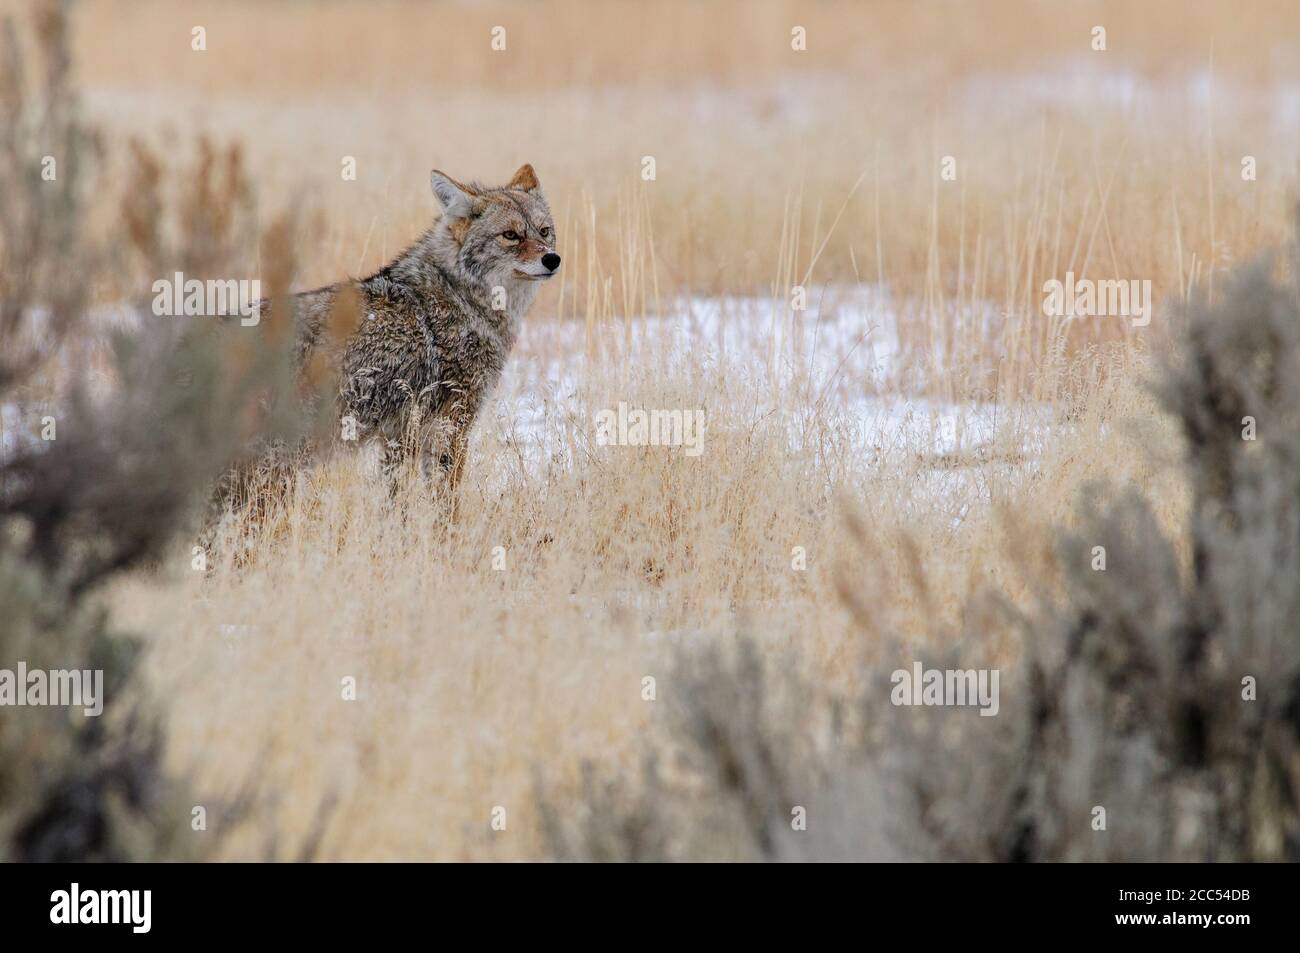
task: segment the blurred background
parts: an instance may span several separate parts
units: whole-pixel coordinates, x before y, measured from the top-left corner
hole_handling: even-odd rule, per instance
[[[920,368],[911,386],[953,397],[1019,393],[1061,334],[1070,349],[1131,335],[1122,322],[1041,322],[1041,285],[1051,277],[1150,279],[1158,298],[1184,298],[1190,284],[1284,236],[1300,138],[1300,8],[1263,0],[1243,10],[1210,0],[1089,0],[737,2],[545,3],[292,0],[189,2],[90,0],[75,6],[72,50],[88,113],[112,137],[137,136],[164,154],[186,151],[199,134],[242,145],[264,211],[305,199],[320,214],[311,245],[300,250],[300,281],[308,287],[377,269],[427,227],[436,209],[426,180],[433,166],[469,179],[502,180],[526,160],[537,168],[560,223],[566,274],[533,312],[598,321],[661,308],[669,295],[759,294],[785,298],[791,285],[869,284],[893,295],[905,354]],[[1240,175],[1245,156],[1254,157],[1255,179]],[[644,157],[654,158],[654,181],[643,179]],[[342,176],[346,156],[355,160],[355,179]],[[939,175],[945,156],[954,159],[952,178]]]

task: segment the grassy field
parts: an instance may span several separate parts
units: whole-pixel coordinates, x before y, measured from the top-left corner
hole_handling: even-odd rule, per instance
[[[964,602],[990,587],[1019,604],[1028,599],[1024,557],[1051,578],[1054,543],[1084,485],[1105,478],[1157,489],[1161,515],[1172,526],[1182,516],[1186,492],[1173,462],[1173,439],[1130,385],[1109,385],[1060,435],[1032,440],[1033,464],[940,464],[919,451],[930,423],[921,415],[915,441],[891,425],[872,431],[841,420],[819,420],[808,440],[790,443],[787,413],[774,413],[750,387],[685,377],[625,384],[620,393],[647,406],[708,406],[706,450],[695,460],[660,448],[592,448],[580,432],[575,452],[540,461],[485,433],[477,440],[459,525],[447,529],[444,509],[413,489],[401,518],[347,460],[314,474],[270,532],[238,525],[233,533],[258,539],[254,564],[239,570],[223,565],[210,580],[190,571],[187,551],[178,551],[165,574],[123,585],[114,599],[120,623],[151,635],[148,673],[168,711],[171,755],[215,804],[230,802],[251,782],[266,799],[251,824],[222,847],[231,856],[257,856],[271,830],[293,845],[308,837],[322,803],[333,807],[321,850],[327,858],[529,858],[542,856],[534,788],[541,781],[562,801],[578,792],[582,763],[629,771],[663,721],[657,710],[684,689],[672,677],[676,654],[746,634],[782,656],[790,652],[826,692],[849,697],[859,691],[863,659],[880,659],[893,639],[916,651],[944,650],[963,624]],[[998,660],[1015,664],[1017,633],[990,619],[984,632]],[[1025,427],[1013,412],[998,430],[1002,445],[1019,445]],[[492,832],[487,823],[497,805],[508,810],[508,831]],[[854,540],[847,518],[864,527],[871,544],[865,551]],[[355,677],[357,701],[342,701],[341,684]],[[854,623],[853,607],[868,607],[871,628]],[[657,679],[657,700],[642,697],[646,675]],[[1170,465],[1152,463],[1152,448],[1166,447]]]
[[[227,526],[225,554],[210,575],[192,572],[188,542],[159,568],[115,583],[109,598],[118,622],[148,638],[146,690],[166,707],[168,766],[193,778],[196,797],[217,814],[251,788],[255,805],[220,844],[220,857],[293,856],[306,841],[325,859],[520,859],[546,856],[537,792],[575,811],[585,765],[631,772],[646,744],[668,743],[662,709],[678,690],[673,660],[744,634],[799,669],[832,698],[861,693],[862,662],[902,647],[940,651],[974,628],[998,663],[1014,669],[1024,645],[1006,620],[965,616],[972,597],[986,590],[1027,609],[1036,583],[1055,584],[1054,545],[1087,487],[1101,481],[1138,488],[1176,538],[1189,506],[1176,432],[1147,391],[1152,361],[1181,333],[1173,311],[1191,292],[1286,236],[1300,144],[1300,8],[1288,3],[1146,1],[703,3],[123,2],[85,0],[73,13],[74,59],[86,110],[111,144],[138,137],[166,157],[190,156],[197,136],[240,145],[264,217],[297,203],[314,215],[312,238],[298,249],[300,288],[379,268],[432,221],[429,169],[492,182],[531,161],[560,223],[563,277],[543,292],[496,401],[476,431],[458,523],[417,486],[397,501],[382,497],[350,457],[305,474],[283,509]],[[595,445],[592,415],[617,404],[706,410],[704,452]],[[1157,312],[1147,328],[1113,316],[1068,321],[1043,315],[1043,282],[1064,276],[1151,281]],[[126,274],[101,289],[106,301],[134,292]],[[793,286],[808,288],[809,311],[789,307]],[[1091,48],[1096,25],[1106,28],[1106,51]],[[793,28],[806,29],[806,50],[791,49]],[[193,27],[205,30],[206,51],[191,49]],[[505,27],[506,49],[492,49],[493,27]]]

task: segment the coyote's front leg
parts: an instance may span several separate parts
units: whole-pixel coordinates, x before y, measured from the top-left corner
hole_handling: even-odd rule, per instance
[[[454,523],[458,515],[459,486],[464,468],[472,419],[461,415],[445,418],[442,426],[436,429],[436,435],[422,461],[425,478],[431,491],[436,492],[443,488],[449,493],[452,505],[451,518]]]
[[[460,493],[459,488],[468,452],[470,425],[467,421],[456,430],[451,441],[449,451],[451,459],[448,471],[448,486],[451,494],[452,506],[451,522],[458,522]]]

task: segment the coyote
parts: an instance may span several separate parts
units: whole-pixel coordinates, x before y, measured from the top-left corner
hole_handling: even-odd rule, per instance
[[[345,436],[376,452],[384,472],[392,477],[400,465],[416,454],[426,479],[445,472],[452,493],[453,513],[471,428],[485,401],[498,382],[520,326],[541,285],[556,274],[561,262],[553,216],[532,166],[525,163],[503,188],[460,183],[437,169],[431,173],[432,189],[443,211],[431,228],[391,263],[367,278],[347,281],[295,295],[297,360],[304,366],[320,346],[334,306],[346,296],[359,310],[356,327],[340,347],[338,408]]]

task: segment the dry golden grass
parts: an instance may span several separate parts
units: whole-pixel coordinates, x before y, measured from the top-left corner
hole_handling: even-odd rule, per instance
[[[668,448],[595,447],[587,423],[601,398],[571,419],[573,452],[530,454],[490,421],[476,438],[458,525],[447,527],[444,504],[413,486],[396,507],[349,456],[313,472],[269,528],[238,524],[230,532],[255,546],[250,565],[219,565],[208,579],[189,569],[189,550],[178,550],[161,576],[124,585],[114,597],[118,622],[149,635],[149,684],[169,711],[169,752],[214,818],[251,782],[257,806],[220,848],[225,857],[261,857],[274,835],[280,856],[293,857],[328,805],[319,856],[332,859],[522,859],[543,856],[533,785],[543,778],[554,805],[577,795],[582,762],[632,768],[641,746],[662,724],[657,708],[676,690],[671,673],[675,654],[744,633],[775,650],[790,650],[829,693],[858,691],[859,661],[894,638],[915,649],[926,632],[957,629],[964,598],[990,587],[1018,605],[1026,598],[1023,552],[1028,548],[1050,578],[1051,543],[1086,483],[1100,479],[1132,482],[1156,496],[1168,526],[1178,525],[1185,494],[1174,468],[1160,465],[1159,448],[1173,446],[1142,393],[1116,375],[1086,395],[1072,421],[1043,432],[1038,417],[1008,411],[994,447],[1030,447],[1032,464],[970,463],[949,469],[888,428],[876,433],[827,413],[808,440],[790,442],[787,425],[800,411],[760,410],[765,394],[730,377],[703,374],[682,354],[674,378],[586,379],[583,394],[618,393],[636,405],[709,407],[705,453],[694,459]],[[1016,640],[988,619],[988,639],[1011,664]],[[872,631],[854,626],[845,599],[871,606]],[[849,514],[865,528],[871,552],[852,543]],[[642,700],[643,677],[656,677],[658,702]],[[506,808],[507,831],[490,830],[491,811]],[[342,700],[344,678],[356,678],[357,700]],[[807,550],[807,570],[793,568],[795,546]]]
[[[859,654],[950,624],[967,595],[989,586],[1014,603],[1026,593],[1017,553],[1042,553],[1089,481],[1133,482],[1159,501],[1167,526],[1178,526],[1186,491],[1166,466],[1173,442],[1141,388],[1143,353],[1167,322],[1137,332],[1121,320],[1054,323],[1041,316],[1041,285],[1048,277],[1149,278],[1162,304],[1282,236],[1296,168],[1300,11],[1288,4],[1144,2],[586,4],[228,3],[86,2],[77,15],[79,67],[90,110],[112,136],[138,135],[166,148],[200,131],[242,142],[265,211],[303,197],[320,210],[319,241],[300,249],[304,286],[374,269],[429,224],[428,169],[493,180],[527,160],[537,166],[562,226],[564,279],[544,295],[532,320],[582,318],[584,347],[550,352],[541,334],[528,338],[507,373],[506,392],[476,433],[458,525],[417,488],[389,503],[346,457],[312,472],[271,526],[235,525],[230,535],[254,548],[250,564],[193,574],[186,548],[159,574],[118,587],[112,599],[122,621],[150,634],[150,686],[168,705],[172,765],[194,773],[198,794],[217,806],[253,781],[258,806],[221,849],[224,857],[258,856],[273,835],[289,857],[329,804],[319,855],[328,858],[531,858],[542,852],[532,787],[539,773],[561,797],[576,790],[581,761],[626,765],[659,722],[640,681],[649,674],[670,694],[669,658],[694,643],[746,634],[791,649],[829,690],[851,690]],[[765,337],[729,362],[632,338],[630,321],[684,294],[786,296],[799,283],[815,288],[879,284],[901,316],[899,346],[920,371],[908,390],[953,402],[975,396],[1002,400],[997,439],[941,459],[920,438],[852,416],[852,401],[876,390],[865,380],[839,381],[830,406],[766,376]],[[650,407],[708,408],[706,452],[594,447],[590,415],[621,400]],[[511,388],[551,362],[576,391],[546,405],[547,453],[513,431]],[[877,631],[855,630],[843,599],[870,605]],[[849,545],[848,519],[860,519],[876,550]],[[1092,25],[1107,26],[1109,51],[1089,51]],[[808,28],[808,51],[789,49],[793,24]],[[489,30],[505,24],[509,50],[492,52]],[[1241,181],[1241,156],[1257,157],[1259,180]],[[943,155],[958,158],[957,181],[939,180]],[[193,25],[207,28],[207,53],[190,51]],[[507,831],[488,829],[493,807],[508,809]],[[641,181],[642,156],[657,158],[657,180]],[[342,157],[357,158],[357,181],[340,179]],[[807,571],[791,568],[794,546],[807,548]],[[347,676],[357,679],[357,701],[339,697]]]

